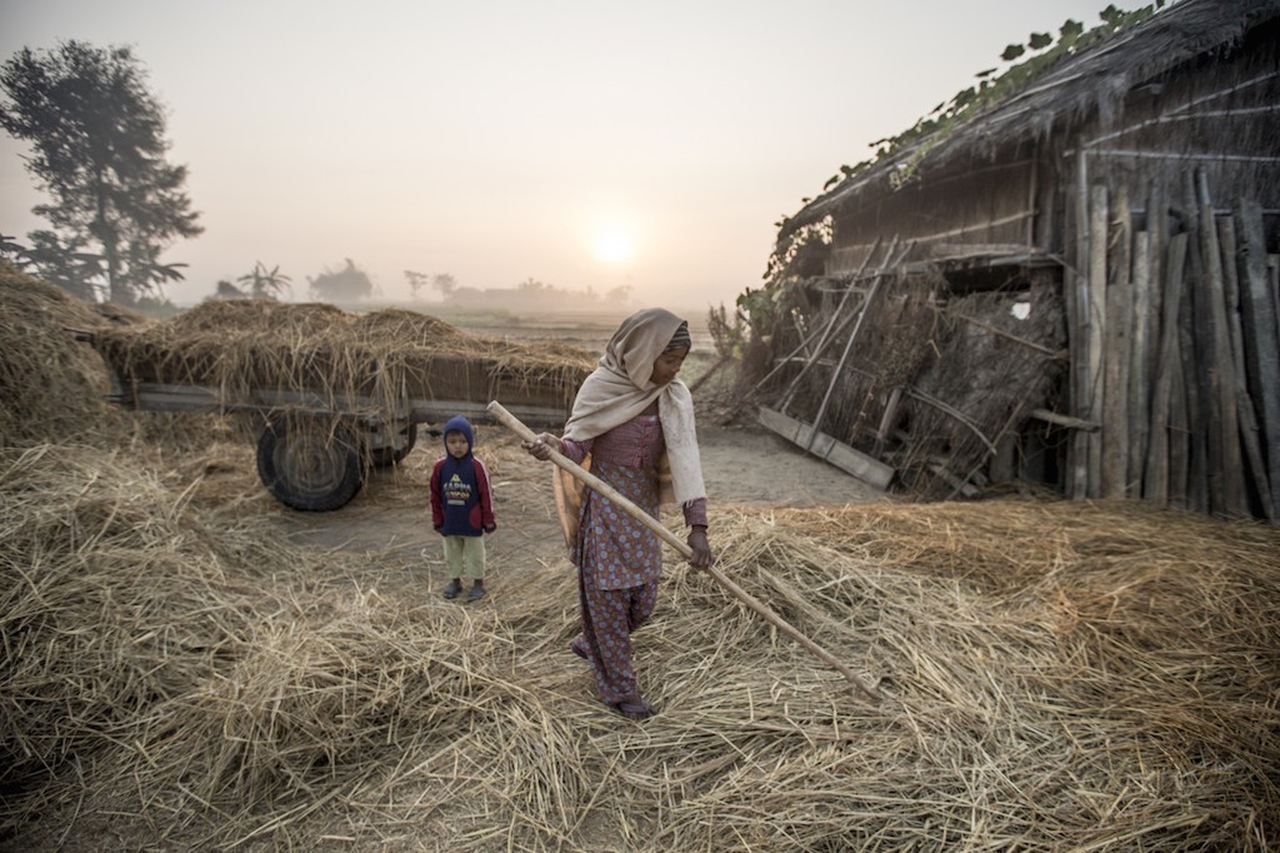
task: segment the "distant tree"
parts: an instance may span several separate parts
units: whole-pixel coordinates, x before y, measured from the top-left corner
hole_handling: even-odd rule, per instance
[[[128,47],[96,48],[84,42],[68,41],[51,51],[34,52],[26,47],[0,66],[0,88],[6,97],[0,104],[0,125],[13,137],[30,143],[34,150],[25,165],[53,202],[32,209],[54,227],[38,238],[33,232],[32,262],[39,274],[81,293],[102,291],[109,300],[128,305],[147,292],[162,294],[164,282],[183,279],[177,266],[158,263],[159,254],[176,239],[193,237],[204,231],[185,191],[187,168],[166,163],[165,111],[146,86],[146,71]],[[99,257],[98,265],[75,264],[49,256],[57,251]],[[93,273],[91,278],[66,279]]]
[[[27,234],[33,245],[21,251],[27,260],[26,269],[34,275],[63,288],[77,297],[87,300],[96,300],[97,293],[93,282],[98,281],[103,274],[102,255],[85,251],[87,240],[73,236],[63,242],[55,232],[42,229]]]
[[[428,284],[430,277],[426,274],[406,269],[403,273],[410,287],[412,298],[417,299],[419,295],[419,291]]]
[[[432,276],[432,287],[440,292],[443,298],[447,300],[456,290],[458,285],[454,276],[448,273],[437,273]]]
[[[0,234],[0,258],[15,269],[22,270],[26,268],[30,262],[27,248],[18,243],[14,242],[15,238],[11,235]]]
[[[245,285],[249,295],[255,298],[275,299],[284,292],[291,289],[291,278],[279,272],[279,264],[268,271],[264,264],[258,260],[250,273],[240,276],[237,280]]]
[[[326,268],[325,272],[314,278],[308,278],[311,295],[316,299],[333,302],[351,302],[367,298],[374,293],[374,286],[368,275],[357,267],[351,259],[347,258],[345,268],[337,272],[331,272]]]
[[[231,281],[223,279],[217,282],[214,297],[215,299],[226,300],[248,298],[248,294],[243,290],[235,286]]]
[[[608,304],[614,307],[623,307],[629,304],[631,300],[632,290],[632,285],[620,285],[607,291],[604,296],[604,301]]]

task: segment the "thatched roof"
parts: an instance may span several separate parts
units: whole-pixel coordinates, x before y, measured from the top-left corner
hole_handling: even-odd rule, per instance
[[[844,180],[833,189],[812,201],[786,222],[780,233],[781,238],[837,210],[848,200],[864,192],[887,190],[889,175],[911,161],[921,171],[937,169],[964,156],[990,159],[997,151],[1015,143],[1043,140],[1056,128],[1095,114],[1104,126],[1113,126],[1121,117],[1125,94],[1137,86],[1162,76],[1200,56],[1233,48],[1250,29],[1280,16],[1280,0],[1185,0],[1161,11],[1129,30],[1119,32],[1103,42],[1070,55],[1013,95],[946,130],[940,131],[880,160],[871,167]]]

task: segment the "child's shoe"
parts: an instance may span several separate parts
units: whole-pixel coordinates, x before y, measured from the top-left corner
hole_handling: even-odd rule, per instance
[[[450,600],[455,599],[461,591],[461,585],[460,580],[455,578],[449,583],[443,591],[443,597]]]
[[[486,593],[486,588],[482,585],[474,585],[468,594],[468,601],[476,601],[484,597]]]

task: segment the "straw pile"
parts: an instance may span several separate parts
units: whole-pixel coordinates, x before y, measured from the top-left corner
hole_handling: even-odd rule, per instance
[[[186,504],[122,459],[100,459],[73,448],[43,447],[6,455],[0,465],[3,683],[4,832],[24,849],[80,848],[106,836],[129,848],[276,849],[648,850],[1047,849],[1263,850],[1280,832],[1280,727],[1275,688],[1280,671],[1280,532],[1120,504],[1008,502],[765,511],[725,508],[716,514],[714,543],[726,572],[886,693],[882,705],[866,705],[835,673],[731,599],[704,575],[669,563],[657,620],[637,636],[639,673],[661,716],[637,726],[599,708],[586,667],[566,649],[576,626],[576,585],[567,564],[492,567],[504,580],[488,606],[471,608],[377,591],[386,563],[380,556],[337,558],[283,545],[260,524]]]
[[[145,381],[198,385],[218,389],[227,400],[241,400],[258,390],[319,394],[335,408],[349,411],[353,397],[372,398],[374,406],[393,411],[403,397],[485,401],[502,396],[514,400],[531,394],[539,402],[567,406],[594,363],[584,350],[563,346],[535,346],[469,335],[432,316],[392,308],[364,315],[350,314],[328,304],[287,304],[264,300],[208,301],[167,322],[140,329],[108,330],[96,336],[94,346],[119,374]]]
[[[100,358],[87,346],[74,340],[72,330],[93,330],[105,327],[105,316],[56,286],[27,276],[0,261],[0,397],[5,403],[0,409],[0,445],[52,441],[81,440],[100,431],[111,418],[103,399],[107,391],[106,373]]]

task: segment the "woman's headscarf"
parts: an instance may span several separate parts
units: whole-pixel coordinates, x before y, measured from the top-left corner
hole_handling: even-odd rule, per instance
[[[705,495],[697,441],[692,397],[686,384],[679,377],[664,385],[655,385],[651,380],[654,363],[672,344],[687,346],[687,323],[670,311],[656,308],[640,311],[626,318],[612,336],[597,367],[580,388],[564,433],[565,437],[580,441],[593,438],[638,416],[657,399],[666,447],[666,463],[662,468],[670,470],[670,480],[663,476],[663,502],[682,505]],[[576,504],[572,496],[557,493],[557,500],[562,509]],[[567,480],[557,480],[558,487],[563,489],[571,485]],[[682,340],[673,341],[682,330]]]

